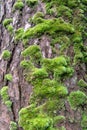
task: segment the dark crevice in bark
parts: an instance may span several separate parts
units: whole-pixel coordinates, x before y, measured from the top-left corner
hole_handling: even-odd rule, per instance
[[[7,65],[7,69],[6,72],[10,71],[9,70],[10,65],[13,60],[14,52],[15,54],[16,45],[14,45],[14,47],[11,53],[11,57]]]
[[[15,0],[13,0],[12,3],[12,8],[15,2]]]
[[[13,102],[11,108],[13,115],[13,121],[16,122],[16,119],[14,107],[14,103]]]
[[[19,105],[21,110],[21,100],[22,96],[21,98],[22,92],[21,91],[21,87],[20,82],[18,87],[19,91]]]
[[[3,5],[4,3],[3,7],[4,5],[4,12],[1,18],[0,23],[1,25],[6,15],[6,7],[5,0],[3,0]]]

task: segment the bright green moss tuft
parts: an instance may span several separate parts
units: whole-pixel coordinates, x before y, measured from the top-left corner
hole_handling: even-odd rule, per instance
[[[12,25],[8,25],[7,28],[8,32],[12,33],[14,28],[13,27]]]
[[[68,92],[67,88],[63,86],[60,85],[56,86],[51,86],[53,85],[49,86],[45,85],[42,84],[42,86],[37,88],[35,91],[34,91],[37,96],[43,98],[43,97],[47,98],[51,97],[49,98],[58,97],[56,98],[62,97],[60,98],[67,96]]]
[[[24,68],[24,69],[28,69],[33,68],[33,64],[27,60],[22,60],[20,64],[20,66]]]
[[[22,28],[20,28],[16,30],[15,33],[15,40],[17,41],[22,40],[23,32],[24,34],[24,29]]]
[[[8,86],[4,86],[0,91],[0,94],[2,98],[4,104],[7,106],[8,110],[10,110],[12,105],[12,103],[9,98],[8,91]]]
[[[87,83],[82,79],[80,79],[78,83],[78,86],[82,87],[84,87],[82,88],[87,87]]]
[[[8,50],[4,50],[2,53],[2,58],[6,60],[10,58],[11,56],[11,52]]]
[[[74,33],[74,29],[72,25],[63,21],[62,21],[58,19],[48,19],[50,20],[45,20],[41,23],[38,24],[32,28],[30,28],[24,33],[23,38],[24,40],[27,39],[35,37],[40,36],[45,33],[49,34],[50,35],[57,33],[55,32],[64,31],[70,33]]]
[[[87,113],[83,113],[82,118],[81,124],[82,130],[87,129]]]
[[[27,48],[22,52],[22,56],[26,57],[30,57],[30,60],[34,63],[39,63],[41,61],[42,57],[41,50],[40,52],[40,47],[37,45],[31,45],[31,46]]]
[[[38,0],[26,0],[26,4],[30,7],[32,7],[38,4]]]
[[[17,130],[18,126],[17,128],[17,123],[13,121],[11,121],[10,124],[10,130]]]
[[[12,74],[6,74],[5,76],[5,80],[10,81],[12,81],[13,77],[12,79]]]
[[[42,105],[38,107],[36,107],[36,108],[31,105],[29,106],[31,107],[22,108],[19,113],[19,125],[23,127],[24,130],[26,130],[30,129],[31,130],[35,129],[46,130],[47,129],[52,130],[50,129],[55,130],[56,130],[54,127],[54,125],[57,120],[58,119],[58,121],[63,121],[64,119],[64,117],[63,116],[59,116],[58,118],[53,118],[47,115],[46,113],[42,112],[39,110],[44,106]],[[38,114],[39,111],[41,112],[39,113]]]
[[[68,1],[68,6],[72,8],[73,8],[77,7],[80,3],[80,0],[71,0],[73,1],[69,0]]]
[[[24,6],[24,3],[20,0],[19,0],[16,2],[15,3],[13,7],[15,10],[22,10]]]
[[[38,52],[40,51],[40,47],[37,45],[32,45],[27,48],[22,52],[22,56],[26,57],[29,56],[33,56]]]
[[[31,21],[35,24],[41,23],[45,20],[43,19],[44,15],[42,12],[38,12],[32,17]]]
[[[85,94],[86,93],[82,93],[84,92],[78,90],[78,91],[71,92],[69,96],[69,100],[70,106],[73,108],[71,109],[75,109],[82,106],[86,103],[87,97]]]
[[[4,102],[8,109],[9,110],[11,110],[12,102],[13,101],[8,100]]]
[[[56,57],[52,59],[47,58],[43,59],[43,65],[47,70],[52,71],[56,69],[58,69],[58,67],[63,66],[67,66],[67,62],[65,58],[66,57],[60,56],[58,57]]]
[[[72,38],[72,41],[75,43],[81,43],[82,41],[82,36],[81,32],[77,32],[79,31],[75,32]]]
[[[69,7],[62,5],[60,5],[57,9],[57,15],[58,17],[62,16],[70,18],[72,17],[72,11]]]
[[[36,79],[37,78],[47,78],[48,76],[48,74],[44,68],[39,68],[41,69],[35,69],[35,70],[32,75],[34,76],[32,77]]]
[[[12,23],[12,19],[10,18],[6,19],[3,21],[3,26],[6,27],[11,23]]]
[[[8,90],[8,86],[4,86],[0,91],[1,96],[3,100],[3,102],[5,102],[9,100]]]

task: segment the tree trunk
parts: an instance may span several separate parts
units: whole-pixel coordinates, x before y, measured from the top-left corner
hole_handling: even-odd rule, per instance
[[[1,90],[4,86],[8,86],[9,99],[12,103],[11,108],[9,111],[6,105],[3,101],[2,96],[0,98],[0,129],[3,130],[10,130],[10,122],[12,121],[16,122],[18,127],[17,129],[20,130],[24,130],[18,125],[19,115],[19,111],[23,108],[28,106],[29,104],[29,98],[32,92],[32,85],[27,82],[23,73],[24,72],[20,65],[20,62],[24,59],[21,55],[21,53],[24,49],[26,45],[24,45],[22,40],[15,40],[16,32],[17,29],[22,28],[26,31],[28,28],[32,28],[34,27],[36,23],[35,24],[29,21],[29,19],[33,17],[36,12],[41,12],[45,15],[43,19],[48,19],[59,18],[62,24],[63,20],[67,23],[71,24],[74,28],[75,29],[74,33],[66,30],[64,31],[58,30],[60,31],[56,31],[56,35],[52,34],[52,37],[48,32],[41,34],[41,36],[32,37],[28,42],[28,46],[32,45],[33,44],[37,45],[36,44],[40,46],[43,58],[49,58],[51,59],[62,55],[70,57],[70,65],[74,70],[73,75],[67,78],[64,78],[60,81],[67,87],[69,94],[73,91],[81,90],[78,84],[79,79],[83,79],[86,84],[87,80],[87,54],[86,49],[87,51],[86,32],[86,21],[87,5],[86,7],[87,2],[81,2],[74,3],[75,5],[70,6],[68,1],[64,6],[66,6],[65,10],[60,8],[61,3],[57,8],[54,2],[52,7],[50,7],[50,13],[47,14],[46,9],[46,4],[45,0],[41,1],[42,0],[39,0],[37,5],[35,7],[31,7],[27,5],[25,1],[23,0],[24,6],[22,9],[14,9],[14,5],[16,2],[16,0],[1,0],[0,5],[0,88]],[[58,127],[63,126],[68,130],[83,130],[83,127],[81,126],[82,114],[81,116],[82,111],[85,112],[81,109],[75,110],[72,109],[69,104],[68,99],[66,99],[64,104],[65,108],[60,111],[59,114],[65,116],[66,120],[62,123],[58,124]],[[11,23],[14,29],[11,33],[8,29],[3,25],[3,20],[11,18],[12,18],[13,22]],[[12,53],[11,54],[10,58],[6,59],[3,58],[2,54],[4,50],[8,50]],[[6,74],[12,74],[12,81],[6,80],[5,77]],[[83,91],[87,96],[87,91],[85,87]],[[55,36],[57,40],[53,45],[52,41],[55,40]],[[87,106],[86,108],[84,104],[83,108],[87,111]],[[80,46],[80,44],[83,44],[79,47],[79,45],[75,46],[77,42]],[[77,52],[78,53],[81,53],[82,56],[78,56]],[[58,40],[56,36],[57,34],[60,39]],[[85,27],[81,30],[80,31],[80,27],[84,27],[83,26]],[[58,11],[59,8],[61,12],[56,12]],[[61,39],[63,38],[64,35],[66,39]],[[62,2],[62,7],[64,3],[65,2]],[[52,0],[48,2],[51,3]],[[67,98],[70,95],[68,94]],[[83,11],[84,9],[84,12],[80,12]],[[67,36],[69,39],[66,38]],[[80,6],[82,5],[83,7]]]

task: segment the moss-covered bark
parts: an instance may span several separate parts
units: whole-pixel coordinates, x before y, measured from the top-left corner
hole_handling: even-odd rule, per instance
[[[0,128],[6,130],[14,130],[18,129],[31,130],[57,130],[86,130],[87,128],[87,89],[87,45],[86,41],[87,33],[86,34],[87,26],[87,20],[86,16],[87,12],[87,0],[38,0],[11,0],[7,1],[1,1],[0,30],[1,39],[0,50],[0,63],[1,67],[0,72],[0,83],[1,92],[0,90],[1,99]],[[8,86],[8,92],[3,93],[4,86]],[[7,107],[10,102],[10,109]],[[6,96],[8,99],[4,100]],[[5,122],[6,126],[2,123]]]

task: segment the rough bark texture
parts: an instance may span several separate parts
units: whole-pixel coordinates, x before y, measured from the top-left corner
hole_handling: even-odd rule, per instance
[[[13,24],[14,30],[16,30],[21,27],[23,27],[26,31],[29,27],[33,26],[29,23],[28,24],[28,19],[34,15],[36,11],[37,12],[40,11],[46,14],[45,5],[45,3],[40,1],[35,9],[33,8],[28,7],[25,3],[25,5],[22,11],[16,10],[18,11],[13,12],[13,6],[16,1],[14,0],[3,0],[1,1],[0,10],[0,89],[4,86],[9,86],[9,93],[10,99],[12,102],[11,111],[8,111],[8,109],[0,97],[0,129],[3,130],[7,130],[11,129],[9,127],[10,121],[14,121],[14,122],[18,123],[18,113],[20,109],[29,105],[29,99],[31,92],[32,94],[32,89],[31,85],[27,83],[23,75],[23,70],[20,66],[20,62],[22,59],[21,53],[24,48],[22,42],[19,42],[15,43],[14,38],[14,34],[10,35],[10,34],[5,28],[3,25],[3,20],[6,18],[12,18],[13,20]],[[65,125],[66,130],[83,130],[81,127],[81,114],[80,110],[76,111],[73,111],[70,107],[68,101],[66,101],[65,104],[65,110],[58,113],[65,116],[66,117],[66,121],[63,124],[64,127]],[[83,79],[87,82],[87,78],[85,76],[87,72],[87,65],[84,63],[77,65],[74,67],[75,71],[72,77],[63,81],[67,87],[69,92],[76,90],[78,90],[79,86],[78,88],[77,82],[79,79]],[[59,44],[56,44],[55,46],[57,53],[53,54],[51,44],[50,46],[51,41],[50,37],[48,35],[44,34],[39,40],[38,38],[34,39],[34,38],[29,41],[29,45],[33,44],[32,43],[40,45],[43,57],[51,58],[59,55],[59,51],[58,53],[59,48]],[[71,62],[72,62],[74,55],[73,49],[73,45],[72,44],[65,50],[64,50],[63,54],[68,56],[71,57]],[[11,56],[9,60],[5,60],[2,58],[2,54],[3,50],[8,50],[11,52]],[[13,78],[12,82],[8,81],[5,80],[4,77],[7,73],[11,73],[13,77]],[[47,20],[50,16],[50,18],[53,16],[47,15],[46,16]],[[68,19],[64,17],[65,21],[68,21]],[[85,46],[87,46],[87,42],[85,40]],[[18,130],[22,130],[22,128],[18,127]],[[75,15],[77,14],[72,15],[75,16]]]

